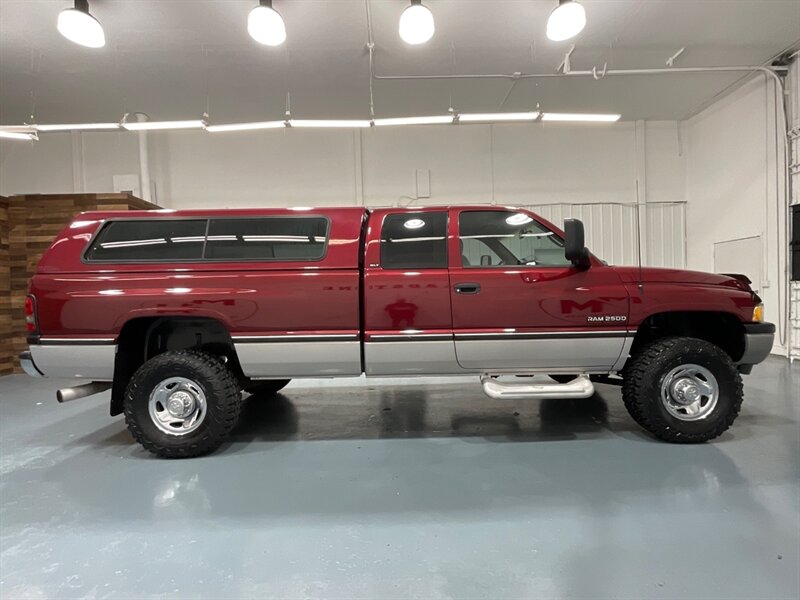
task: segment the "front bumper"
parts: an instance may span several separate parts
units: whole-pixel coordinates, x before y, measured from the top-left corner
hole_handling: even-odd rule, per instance
[[[744,325],[745,331],[744,339],[745,343],[744,351],[742,356],[737,363],[741,365],[752,365],[757,364],[765,360],[770,353],[774,342],[775,325],[771,323],[749,323]]]
[[[37,368],[34,362],[30,351],[23,351],[19,356],[20,364],[24,372],[30,376],[35,377],[44,377],[43,373]]]

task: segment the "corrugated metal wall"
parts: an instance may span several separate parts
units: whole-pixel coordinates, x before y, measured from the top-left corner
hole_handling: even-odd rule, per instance
[[[577,218],[583,221],[585,226],[587,246],[598,256],[612,265],[636,265],[638,260],[638,231],[642,232],[641,260],[643,265],[683,268],[686,264],[685,247],[686,234],[685,203],[670,202],[666,203],[650,203],[643,205],[637,219],[637,205],[633,203],[549,204],[527,206],[533,211],[561,227],[565,218]]]

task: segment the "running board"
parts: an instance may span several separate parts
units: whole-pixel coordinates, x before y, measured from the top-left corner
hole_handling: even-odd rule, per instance
[[[489,375],[482,375],[481,382],[484,393],[488,396],[495,399],[511,399],[526,398],[553,399],[588,398],[594,394],[594,386],[587,375],[580,375],[570,382],[564,383],[530,383],[516,384],[500,382]]]

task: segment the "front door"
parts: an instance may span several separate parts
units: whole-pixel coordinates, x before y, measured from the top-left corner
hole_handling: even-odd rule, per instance
[[[458,209],[451,217],[451,299],[457,359],[463,368],[499,371],[550,369],[608,370],[618,361],[626,338],[629,298],[619,278],[613,269],[594,261],[591,269],[577,270],[564,256],[563,239],[526,211]]]

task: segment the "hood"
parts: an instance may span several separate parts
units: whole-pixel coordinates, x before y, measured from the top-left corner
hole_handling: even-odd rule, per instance
[[[748,292],[753,291],[746,281],[748,281],[743,275],[718,274],[696,271],[667,268],[641,267],[641,279],[643,283],[666,283],[708,286],[723,286]],[[613,267],[624,283],[638,283],[640,279],[640,269],[636,267]]]

